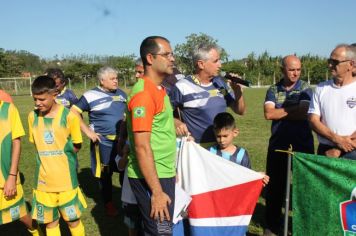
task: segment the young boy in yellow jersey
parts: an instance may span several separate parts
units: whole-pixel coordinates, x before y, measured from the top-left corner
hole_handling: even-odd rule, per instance
[[[17,108],[11,103],[0,100],[0,168],[0,225],[8,223],[20,219],[26,226],[32,235],[40,235],[37,228],[33,227],[32,220],[27,210],[26,203],[23,196],[23,190],[20,181],[18,167],[20,157],[21,143],[21,137],[25,135],[25,133],[21,122]]]
[[[38,223],[46,224],[46,232],[48,236],[60,235],[59,220],[61,216],[68,225],[72,235],[85,235],[84,227],[80,220],[83,209],[86,208],[86,203],[78,184],[76,168],[76,163],[77,153],[81,147],[82,139],[79,118],[62,105],[56,103],[55,100],[57,94],[56,85],[53,79],[46,76],[40,76],[34,80],[31,87],[36,109],[30,113],[28,117],[29,127],[29,138],[30,142],[34,143],[37,151],[35,173],[35,181],[33,193],[32,210],[32,218],[37,220]]]

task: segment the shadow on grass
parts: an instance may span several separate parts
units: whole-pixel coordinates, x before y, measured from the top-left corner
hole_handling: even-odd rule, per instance
[[[247,232],[246,235],[249,236],[255,236],[262,235],[263,229],[267,227],[265,217],[265,205],[264,194],[262,199],[262,196],[261,198],[262,200],[257,203],[253,214],[251,220],[257,228],[262,229],[262,233],[251,232]],[[292,235],[292,216],[291,212],[289,212],[288,223],[288,235]],[[284,235],[283,228],[284,223],[281,223],[281,228],[278,235]],[[281,221],[284,221],[284,207],[282,210],[282,217]],[[290,204],[290,211],[292,210]],[[291,198],[293,196],[290,196],[290,200]]]
[[[83,168],[78,175],[80,186],[87,199],[90,198],[95,204],[91,210],[91,215],[94,219],[94,221],[97,225],[99,229],[100,235],[127,235],[127,231],[126,227],[123,222],[123,212],[121,206],[121,189],[113,185],[113,201],[119,211],[118,216],[114,217],[110,217],[106,216],[105,211],[104,204],[103,204],[99,187],[98,181],[92,174],[90,168]],[[119,178],[117,174],[118,173],[114,173],[113,178]]]

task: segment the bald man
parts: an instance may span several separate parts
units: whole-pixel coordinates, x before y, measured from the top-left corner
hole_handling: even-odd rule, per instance
[[[275,152],[276,149],[287,150],[291,144],[294,151],[309,153],[314,153],[314,148],[312,132],[309,126],[307,118],[307,113],[312,94],[312,91],[308,83],[300,80],[301,70],[301,63],[298,57],[290,55],[283,58],[282,63],[282,68],[283,77],[280,81],[269,88],[266,95],[264,106],[264,115],[266,120],[272,120],[271,135],[269,142],[266,167],[267,173],[270,177],[270,181],[266,189],[266,222],[267,226],[264,231],[264,235],[278,235],[282,227],[282,208],[285,197],[285,190],[287,175],[287,164],[288,158],[286,153]]]

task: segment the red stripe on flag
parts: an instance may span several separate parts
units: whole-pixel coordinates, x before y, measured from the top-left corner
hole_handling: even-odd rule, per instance
[[[192,200],[188,208],[189,218],[199,218],[222,217],[226,217],[244,215],[252,215],[254,209],[262,188],[262,179],[253,181],[237,185],[230,187],[217,190],[195,195],[192,195]]]

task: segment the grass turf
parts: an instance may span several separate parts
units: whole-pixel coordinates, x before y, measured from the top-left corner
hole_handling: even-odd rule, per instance
[[[122,218],[122,212],[120,208],[120,195],[121,191],[118,179],[118,174],[115,173],[113,177],[114,183],[114,192],[113,196],[114,202],[120,211],[119,216],[112,218],[106,216],[104,210],[97,181],[91,174],[90,169],[89,146],[89,140],[83,135],[84,140],[82,148],[79,153],[79,169],[78,176],[81,187],[86,197],[88,207],[81,218],[85,227],[86,235],[127,235],[127,231]],[[239,116],[235,116],[240,133],[234,142],[238,145],[246,148],[250,155],[253,169],[257,171],[264,171],[266,154],[270,132],[270,122],[265,120],[263,114],[263,105],[266,89],[264,88],[249,88],[244,90],[245,101],[247,105],[247,112],[243,117]],[[33,173],[35,162],[34,156],[35,152],[33,145],[28,140],[28,136],[22,137],[22,150],[21,159],[19,167],[24,179],[23,184],[26,202],[31,202],[34,173]],[[33,100],[29,95],[22,96],[14,96],[14,102],[19,111],[26,133],[28,133],[27,115],[33,108]],[[264,208],[264,202],[262,197],[256,207],[255,213],[249,228],[249,235],[260,235],[262,231]],[[20,222],[16,222],[9,224],[0,226],[0,235],[28,235],[24,226]],[[62,235],[70,235],[69,231],[64,222],[61,222]],[[82,91],[76,91],[77,95],[81,95]],[[86,114],[84,117],[87,120]]]

